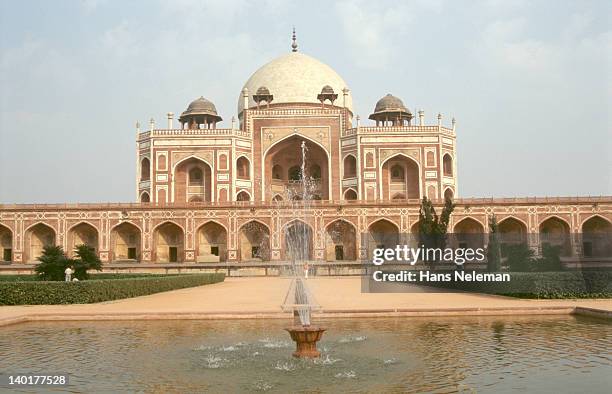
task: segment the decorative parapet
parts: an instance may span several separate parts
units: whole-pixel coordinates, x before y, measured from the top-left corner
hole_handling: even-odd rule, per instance
[[[162,203],[85,203],[63,204],[0,204],[0,211],[63,210],[79,209],[98,210],[139,209],[149,210],[162,208],[185,209],[190,209],[206,207],[217,207],[221,208],[244,207],[262,208],[271,207],[281,207],[285,206],[294,209],[293,201],[278,202],[240,201],[233,202],[192,202]],[[578,204],[582,205],[589,204],[595,206],[601,204],[612,205],[612,196],[587,196],[583,197],[529,197],[507,198],[458,198],[454,200],[457,206],[475,206],[479,205],[490,206],[517,205],[571,205]],[[422,202],[418,199],[409,199],[407,200],[394,200],[340,201],[318,200],[309,201],[308,206],[313,207],[368,207],[372,206],[383,207],[417,206]],[[445,202],[441,199],[432,201],[440,205]]]
[[[347,129],[343,131],[342,136],[351,136],[356,134],[387,133],[393,134],[414,133],[436,133],[441,132],[452,136],[456,135],[451,128],[434,126],[379,126],[367,127],[359,126],[361,127]]]
[[[312,115],[338,115],[342,113],[343,108],[292,108],[276,109],[272,108],[268,109],[259,109],[251,108],[248,113],[252,116],[262,115],[267,116],[273,115],[280,116],[289,116]]]
[[[237,129],[226,128],[222,129],[154,129],[150,131],[139,133],[139,140],[142,140],[153,137],[166,137],[170,136],[181,137],[206,136],[227,136],[250,137],[250,133]]]

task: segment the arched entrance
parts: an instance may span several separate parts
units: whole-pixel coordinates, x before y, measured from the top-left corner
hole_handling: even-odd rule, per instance
[[[399,230],[397,226],[391,222],[385,219],[381,219],[369,225],[368,231],[369,235],[368,250],[371,255],[374,249],[380,249],[395,248],[400,242]]]
[[[354,156],[350,154],[344,158],[343,166],[344,172],[344,179],[346,179],[355,178],[357,173],[357,162],[355,156]]]
[[[539,235],[540,245],[543,249],[546,245],[557,246],[560,248],[560,256],[571,256],[570,230],[569,225],[562,219],[553,216],[542,222],[539,227]]]
[[[78,224],[70,229],[68,235],[68,250],[67,252],[69,256],[74,256],[74,253],[77,246],[83,244],[87,245],[92,248],[93,248],[96,253],[98,252],[98,232],[96,228],[90,224],[84,222]]]
[[[517,219],[510,217],[499,222],[498,227],[499,237],[502,256],[506,257],[507,253],[506,251],[508,246],[512,245],[527,244],[527,229],[526,225]]]
[[[453,165],[451,156],[449,154],[445,154],[443,157],[443,175],[446,177],[452,177],[453,175]]]
[[[236,163],[237,177],[237,178],[246,180],[250,179],[250,165],[249,160],[245,157],[243,156],[239,158],[238,159]]]
[[[141,162],[141,173],[140,180],[142,181],[146,181],[150,180],[150,172],[151,174],[150,167],[150,162],[148,158],[144,158]]]
[[[237,195],[236,200],[239,201],[250,201],[250,196],[248,192],[244,191],[240,191]]]
[[[311,227],[305,223],[299,220],[295,220],[286,225],[284,229],[284,236],[285,240],[284,245],[285,259],[289,261],[299,261],[312,260],[313,242],[313,233]]]
[[[139,228],[133,224],[128,222],[124,222],[112,228],[111,235],[111,243],[112,261],[140,261],[141,257],[141,233]]]
[[[264,168],[265,184],[272,184],[266,192],[266,200],[271,200],[275,194],[287,195],[290,199],[297,195],[302,199],[302,178],[307,180],[309,196],[313,199],[329,200],[329,190],[328,155],[322,147],[300,136],[295,135],[277,143],[267,151],[264,161]],[[301,142],[305,142],[307,151],[304,175],[301,170],[302,160]]]
[[[241,261],[253,261],[251,260],[268,261],[270,258],[270,233],[268,227],[257,221],[250,221],[242,226],[240,230],[239,240],[239,244]]]
[[[200,227],[197,232],[197,262],[223,262],[227,261],[227,232],[224,227],[217,223],[213,222],[208,222]]]
[[[196,158],[190,158],[179,163],[174,172],[174,202],[187,202],[212,201],[212,183],[211,168],[208,164],[201,160]]]
[[[1,261],[9,262],[12,261],[12,232],[7,226],[0,225],[0,257]]]
[[[453,234],[458,248],[466,249],[469,248],[475,250],[479,248],[484,248],[484,226],[474,219],[470,218],[464,218],[455,224]]]
[[[608,221],[599,216],[594,216],[583,223],[582,227],[583,253],[584,257],[612,257],[612,224]]]
[[[356,192],[352,189],[348,189],[346,191],[345,190],[344,199],[348,201],[352,201],[357,200],[358,197]]]
[[[54,230],[49,226],[42,223],[38,223],[27,230],[25,235],[26,241],[25,255],[24,262],[32,262],[37,260],[42,254],[45,246],[52,246],[56,244],[56,235]]]
[[[382,167],[383,200],[393,200],[416,199],[420,198],[419,169],[418,164],[413,160],[403,155],[396,155],[385,162]]]
[[[155,229],[153,238],[155,255],[155,261],[163,263],[174,262],[182,262],[184,253],[183,245],[184,235],[183,230],[177,224],[170,222],[166,222]]]
[[[326,248],[326,261],[341,261],[345,260],[352,261],[357,259],[356,246],[356,231],[354,226],[345,220],[336,220],[328,225],[326,231],[326,240],[325,244]]]

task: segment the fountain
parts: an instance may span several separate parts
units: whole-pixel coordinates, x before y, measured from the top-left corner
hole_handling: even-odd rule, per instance
[[[291,273],[293,277],[283,304],[283,310],[293,312],[294,319],[293,326],[286,328],[290,335],[292,340],[296,342],[296,351],[292,353],[294,357],[303,358],[315,358],[321,356],[315,344],[321,339],[325,329],[320,327],[311,325],[311,311],[320,308],[307,285],[307,271],[310,247],[308,230],[305,225],[285,227],[285,236],[287,240],[287,251],[291,257]],[[306,171],[306,156],[307,148],[304,140],[301,145],[302,160],[300,178],[301,189],[297,191],[297,195],[290,196],[289,200],[292,204],[297,217],[301,216],[304,223],[312,196],[311,191],[314,183]]]

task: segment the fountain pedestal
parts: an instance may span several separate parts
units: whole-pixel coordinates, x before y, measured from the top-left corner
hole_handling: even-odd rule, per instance
[[[320,327],[312,326],[301,326],[297,325],[286,329],[289,333],[293,341],[296,342],[296,351],[292,353],[295,358],[315,358],[320,357],[321,352],[317,350],[316,344],[321,338],[325,329]]]

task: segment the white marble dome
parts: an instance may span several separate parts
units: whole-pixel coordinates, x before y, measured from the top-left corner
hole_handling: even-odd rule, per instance
[[[249,96],[249,108],[256,105],[253,96],[260,87],[266,87],[273,96],[272,104],[289,103],[320,103],[317,98],[323,88],[327,85],[331,86],[338,97],[334,105],[343,106],[343,89],[348,87],[346,83],[332,68],[312,57],[299,52],[292,52],[275,59],[266,64],[253,73],[244,86],[240,93],[238,103],[238,114],[241,114],[244,106],[242,91],[247,87]],[[347,98],[347,108],[352,111],[352,99],[350,91]]]

